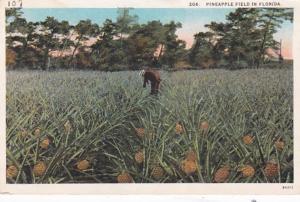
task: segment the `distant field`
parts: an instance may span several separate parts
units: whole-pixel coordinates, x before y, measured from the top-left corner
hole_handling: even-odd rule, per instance
[[[124,72],[108,73],[88,71],[60,71],[56,72],[14,71],[7,72],[6,121],[7,125],[7,183],[90,183],[125,182],[148,183],[154,182],[167,183],[193,182],[206,183],[221,182],[240,183],[293,182],[293,71],[288,69],[259,69],[232,71],[221,70],[185,71],[170,73],[162,72],[162,85],[160,95],[155,97],[149,95],[149,85],[146,89],[142,88],[142,81],[137,72]]]

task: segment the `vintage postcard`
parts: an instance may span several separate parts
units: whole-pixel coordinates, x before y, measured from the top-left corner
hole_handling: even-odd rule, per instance
[[[1,142],[0,193],[112,194],[300,194],[299,151],[299,98],[300,84],[297,80],[299,75],[300,41],[297,35],[300,30],[300,2],[296,0],[213,0],[182,1],[178,0],[134,1],[35,0],[1,0],[1,71],[0,134]]]

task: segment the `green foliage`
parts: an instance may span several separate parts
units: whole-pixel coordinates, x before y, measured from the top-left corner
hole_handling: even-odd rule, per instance
[[[285,20],[293,21],[293,9],[253,8],[239,8],[227,15],[225,22],[212,22],[206,25],[208,31],[194,34],[194,45],[188,50],[184,41],[178,38],[177,31],[182,27],[182,23],[172,21],[165,23],[155,20],[142,24],[138,24],[138,16],[130,14],[130,8],[119,8],[116,21],[107,18],[102,25],[95,24],[88,19],[79,21],[76,25],[71,25],[66,21],[59,21],[53,17],[47,17],[43,22],[28,22],[23,18],[21,9],[6,9],[6,17],[6,42],[7,50],[13,50],[16,54],[15,63],[11,63],[9,67],[25,68],[50,69],[54,67],[66,68],[91,69],[109,71],[135,69],[139,69],[143,66],[172,69],[182,66],[205,69],[210,68],[221,68],[236,69],[261,67],[268,49],[276,51],[280,48],[278,43],[273,36]],[[279,61],[283,61],[283,56],[278,54]]]
[[[173,183],[191,182],[212,183],[217,169],[222,165],[229,165],[231,170],[227,183],[293,183],[293,82],[293,74],[291,69],[260,69],[250,70],[228,71],[224,70],[186,71],[172,73],[162,72],[162,87],[160,97],[153,97],[141,87],[142,83],[136,72],[121,72],[109,73],[90,71],[30,72],[7,72],[6,125],[7,164],[18,166],[18,177],[6,179],[10,183],[114,183],[118,174],[124,170],[128,171],[136,183],[168,182]],[[187,176],[181,169],[181,162],[190,149],[196,151],[198,171]],[[265,163],[273,159],[281,166],[278,175],[272,178],[267,178],[264,171]],[[46,162],[47,170],[42,176],[38,177],[33,174],[33,166],[40,161]],[[256,171],[253,177],[243,178],[238,169],[244,165],[251,165]],[[156,179],[150,174],[154,165],[160,165],[164,171],[163,178]],[[77,169],[76,163],[86,158],[90,163],[90,167],[83,171]],[[139,165],[135,160],[135,153],[144,149],[145,157],[143,163]],[[245,145],[242,139],[245,134],[251,134],[255,136],[253,144]],[[275,148],[275,141],[282,137],[285,145],[282,151]],[[47,137],[52,141],[47,149],[42,149],[39,144]],[[145,138],[138,137],[134,128],[145,128]],[[175,123],[180,123],[184,129],[181,135],[175,133]],[[199,124],[205,121],[210,125],[207,131],[200,130]],[[35,135],[36,128],[41,128],[39,136]],[[66,122],[70,124],[66,129]]]
[[[193,64],[197,64],[197,60],[202,62],[210,59],[215,61],[214,66],[219,66],[223,67],[224,61],[228,64],[226,68],[235,69],[243,68],[247,67],[258,68],[263,61],[264,56],[267,52],[268,49],[278,50],[279,43],[274,40],[273,36],[277,31],[283,21],[288,20],[292,21],[292,9],[265,9],[251,8],[247,9],[243,8],[239,8],[225,16],[228,21],[219,23],[213,22],[204,26],[209,27],[209,32],[203,33],[199,33],[195,35],[195,42],[190,53],[190,62]]]
[[[124,34],[128,34],[132,31],[134,26],[137,25],[138,20],[138,16],[137,15],[131,16],[129,12],[134,8],[119,8],[117,12],[118,12],[118,15],[116,23],[117,29],[117,31],[119,34],[121,46],[122,48],[123,36]]]
[[[184,52],[185,47],[185,41],[177,39],[179,37],[176,35],[176,31],[177,29],[182,27],[182,24],[180,23],[176,23],[173,21],[169,22],[171,23],[165,25],[166,32],[164,33],[165,39],[164,48],[165,46],[165,51],[162,57],[162,62],[167,65],[171,68],[174,68],[175,62],[183,58],[185,51]]]
[[[197,66],[203,68],[210,68],[205,65],[211,60],[216,58],[212,58],[214,51],[213,49],[214,47],[212,43],[212,37],[213,37],[212,33],[208,32],[205,33],[201,32],[199,33],[194,35],[195,41],[190,51],[189,55],[189,59],[192,65]]]
[[[130,54],[129,59],[130,64],[135,64],[133,68],[135,69],[141,66],[148,65],[150,65],[154,57],[154,53],[156,50],[158,46],[159,40],[157,36],[160,31],[163,27],[163,26],[160,22],[156,21],[153,21],[149,22],[145,25],[141,25],[128,39],[128,49]]]
[[[5,9],[5,13],[6,19],[5,18],[6,25],[8,25],[12,22],[18,19],[22,16],[23,13],[20,8],[8,8],[10,9]]]
[[[260,9],[260,15],[258,21],[258,27],[260,28],[261,34],[262,35],[259,41],[260,44],[260,48],[258,54],[257,63],[256,67],[258,68],[260,65],[263,59],[264,54],[267,48],[272,48],[276,50],[278,49],[278,42],[273,39],[273,34],[277,33],[277,29],[281,27],[281,22],[282,24],[284,20],[288,20],[292,21],[293,19],[292,10],[290,9],[276,9],[272,8],[274,9]]]
[[[70,68],[72,64],[74,56],[78,48],[82,46],[82,44],[81,44],[83,40],[87,40],[90,37],[97,36],[97,35],[99,32],[99,28],[97,24],[92,24],[91,20],[87,19],[89,20],[81,20],[74,28],[74,30],[77,34],[74,45],[73,49],[72,54],[69,61],[68,68]]]

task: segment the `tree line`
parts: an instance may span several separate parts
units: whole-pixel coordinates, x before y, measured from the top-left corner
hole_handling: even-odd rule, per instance
[[[185,68],[228,68],[232,69],[251,68],[259,68],[264,64],[267,51],[271,49],[275,51],[279,50],[279,42],[274,39],[274,35],[285,20],[293,22],[293,9],[265,8],[239,8],[227,15],[225,22],[211,22],[205,25],[208,31],[194,34],[194,42],[191,48],[186,48],[186,42],[178,38],[176,31],[182,27],[182,23],[172,21],[165,23],[155,20],[142,24],[138,23],[138,16],[130,14],[130,8],[119,8],[117,20],[106,19],[101,26],[88,19],[79,21],[75,26],[64,20],[60,21],[53,17],[47,17],[44,21],[36,22],[28,22],[22,15],[22,9],[6,9],[6,64],[8,69],[24,68],[29,69],[39,69],[46,70],[59,68],[70,69],[89,69],[106,71],[129,70],[135,70],[145,66],[168,69]],[[283,59],[280,53],[279,59]]]

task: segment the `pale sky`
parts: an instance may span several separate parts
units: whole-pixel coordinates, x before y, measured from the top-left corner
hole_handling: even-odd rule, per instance
[[[182,23],[182,28],[177,31],[179,38],[186,41],[188,49],[193,43],[193,35],[201,31],[208,31],[203,25],[208,24],[212,21],[221,22],[225,22],[225,17],[228,13],[233,11],[235,9],[229,8],[226,9],[222,8],[215,9],[209,8],[137,8],[130,11],[130,15],[137,15],[139,19],[138,23],[146,23],[152,20],[159,20],[163,23],[167,23],[171,21],[180,22]],[[117,17],[117,8],[62,8],[51,8],[43,9],[39,8],[37,9],[23,8],[24,16],[29,21],[35,22],[44,20],[48,16],[52,16],[59,20],[67,20],[71,24],[75,25],[81,20],[90,19],[93,23],[97,23],[101,26],[105,19],[111,19],[115,21]],[[292,58],[292,43],[293,24],[287,21],[282,24],[282,28],[275,34],[275,39],[279,40],[282,39],[283,43],[282,47],[283,49],[283,58]]]

